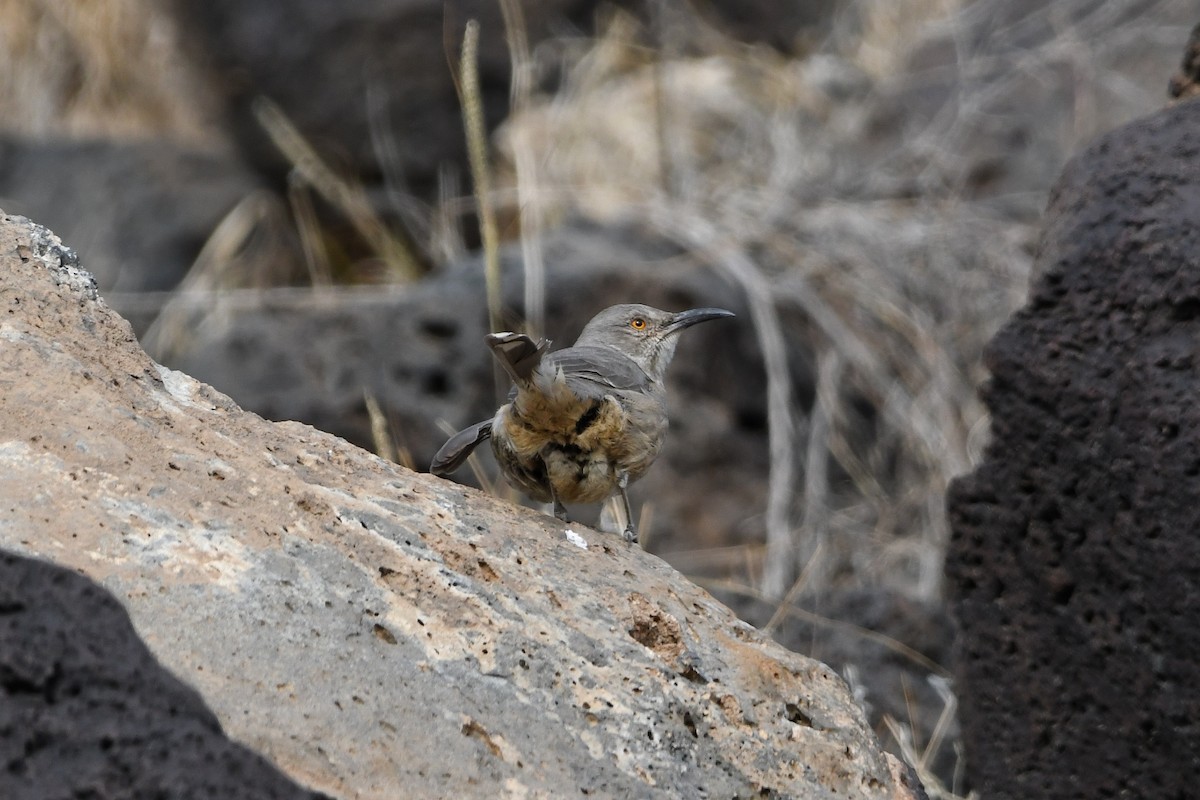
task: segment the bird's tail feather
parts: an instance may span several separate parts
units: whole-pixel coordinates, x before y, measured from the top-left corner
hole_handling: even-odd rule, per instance
[[[437,475],[445,475],[456,471],[467,459],[476,447],[491,436],[492,420],[488,419],[473,425],[453,435],[439,450],[432,460],[430,467],[430,473]]]
[[[488,334],[484,339],[505,371],[516,384],[523,385],[527,384],[551,344],[550,340],[545,339],[535,342],[528,335],[510,332]]]

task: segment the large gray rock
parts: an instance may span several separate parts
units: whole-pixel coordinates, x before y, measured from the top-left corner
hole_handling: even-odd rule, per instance
[[[174,800],[318,800],[326,796],[303,790],[258,755],[224,736],[216,719],[196,692],[160,666],[134,631],[127,612],[112,595],[75,571],[0,551],[0,765],[0,797],[10,800],[99,797],[112,798],[168,797]]]
[[[269,424],[201,383],[155,364],[136,345],[129,327],[98,299],[90,276],[75,268],[51,233],[7,217],[0,227],[0,376],[0,501],[6,509],[0,547],[50,559],[99,581],[125,604],[139,633],[162,662],[201,692],[229,734],[260,751],[300,782],[340,797],[495,796],[499,794],[700,797],[904,798],[921,794],[897,761],[883,754],[844,684],[827,667],[774,645],[656,558],[607,535],[575,527],[386,462],[303,424]]]

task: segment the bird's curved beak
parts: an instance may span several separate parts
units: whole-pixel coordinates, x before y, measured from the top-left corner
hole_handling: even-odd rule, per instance
[[[703,322],[720,318],[734,317],[735,313],[719,308],[698,308],[680,312],[674,315],[664,327],[664,333],[676,333],[694,325]]]

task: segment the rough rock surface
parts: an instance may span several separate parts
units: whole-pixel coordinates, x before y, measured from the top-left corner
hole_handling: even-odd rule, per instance
[[[83,797],[118,798],[155,797],[210,799],[318,798],[323,796],[301,789],[260,756],[224,737],[217,720],[197,693],[159,665],[137,635],[122,604],[95,583],[59,566],[0,552],[0,795],[7,800]]]
[[[949,692],[955,640],[953,620],[941,603],[922,602],[881,587],[827,591],[798,601],[794,612],[775,622],[774,639],[791,650],[819,660],[847,678],[874,729],[886,746],[899,748],[886,721],[888,717],[909,726],[930,773],[940,778],[945,786],[952,789],[961,757],[950,747],[929,746],[935,736],[949,742],[959,741],[958,726]],[[713,595],[733,608],[741,619],[765,630],[779,611],[779,605],[716,589]],[[965,796],[966,791],[959,785],[954,793]]]
[[[1069,164],[1052,197],[1029,302],[996,337],[987,356],[992,378],[984,396],[991,411],[994,440],[980,469],[955,485],[948,503],[954,533],[946,565],[962,630],[961,711],[972,782],[989,798],[1193,797],[1200,764],[1200,661],[1200,541],[1195,534],[1200,524],[1200,354],[1200,138],[1200,102],[1188,101],[1105,135]]]
[[[912,797],[921,793],[898,762],[883,753],[844,685],[828,668],[772,644],[658,559],[586,528],[570,532],[551,518],[382,461],[332,436],[295,423],[269,424],[187,376],[155,365],[136,345],[129,327],[98,299],[90,275],[75,268],[51,234],[20,219],[5,218],[0,228],[0,501],[6,509],[0,547],[52,560],[97,580],[125,604],[137,630],[163,664],[199,689],[229,734],[257,749],[301,783],[341,797],[549,795],[655,796]]]

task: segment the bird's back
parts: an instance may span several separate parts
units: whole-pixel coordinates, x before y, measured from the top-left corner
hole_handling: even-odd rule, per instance
[[[615,493],[619,473],[636,480],[650,465],[659,452],[665,430],[665,393],[659,382],[651,380],[635,361],[613,348],[585,344],[546,354],[528,381],[517,385],[509,403],[499,410],[493,422],[493,446],[499,462],[532,496],[548,500],[552,492],[565,502],[600,502]]]

